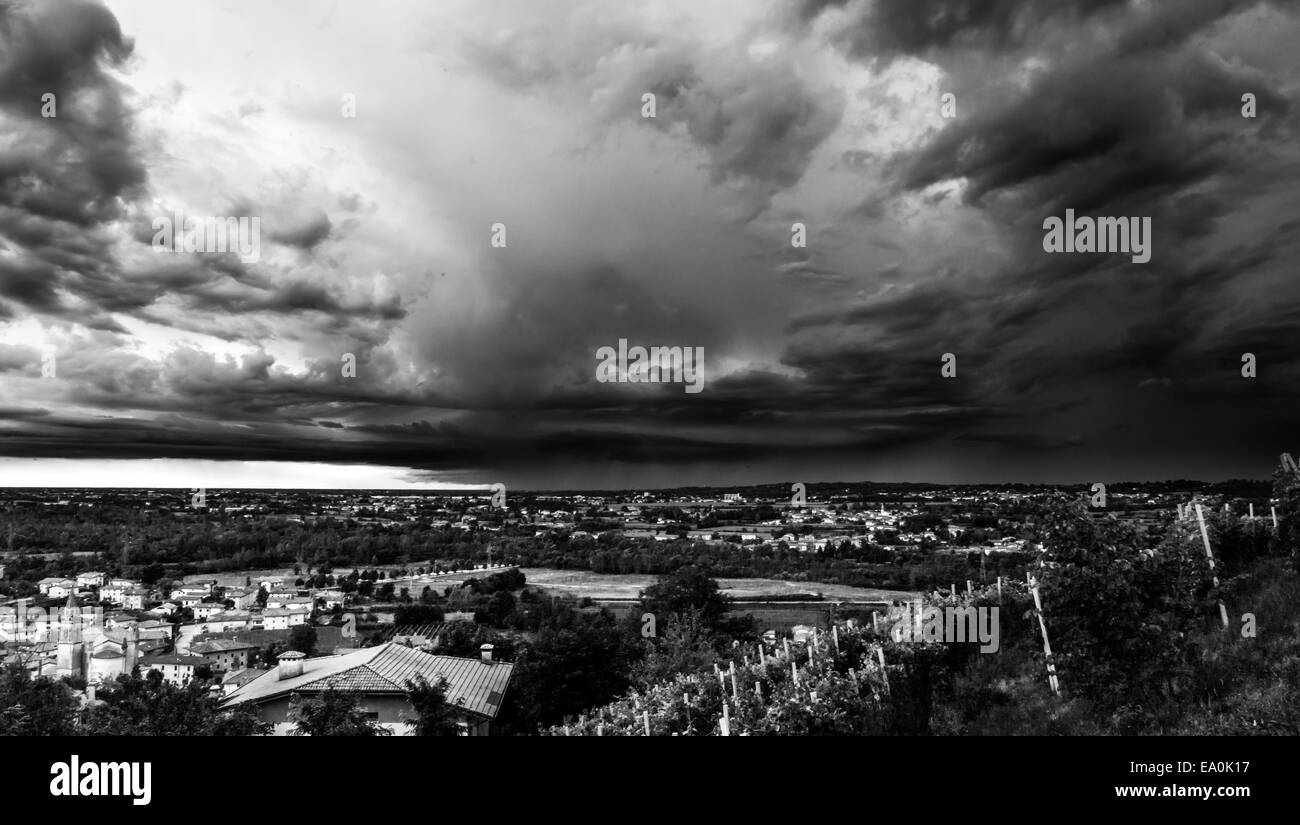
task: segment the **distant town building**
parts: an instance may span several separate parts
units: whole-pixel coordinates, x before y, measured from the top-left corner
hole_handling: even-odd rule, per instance
[[[150,671],[157,670],[161,673],[164,680],[175,685],[182,686],[194,678],[195,672],[200,667],[208,666],[208,662],[204,657],[172,654],[147,657],[140,662],[140,672],[142,677],[147,675]]]
[[[94,571],[96,572],[83,572],[76,575],[76,585],[79,587],[92,587],[97,588],[103,585],[106,577],[106,573]]]
[[[76,583],[73,579],[48,577],[38,581],[37,585],[40,593],[48,597],[58,599],[64,599],[73,594],[76,588]]]
[[[226,610],[224,603],[206,602],[194,606],[193,611],[195,619],[200,621],[205,620],[222,613]]]
[[[189,656],[197,656],[205,659],[214,670],[230,672],[243,670],[249,667],[251,654],[257,648],[251,643],[220,639],[213,639],[190,645]]]
[[[136,588],[125,593],[122,598],[122,604],[126,609],[137,610],[143,610],[149,600],[149,590],[142,588]]]
[[[294,626],[306,624],[307,613],[301,611],[282,609],[263,610],[262,617],[264,630],[279,630],[288,629]]]

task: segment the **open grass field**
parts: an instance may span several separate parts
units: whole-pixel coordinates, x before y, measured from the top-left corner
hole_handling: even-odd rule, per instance
[[[588,571],[539,568],[521,568],[527,582],[555,595],[570,595],[576,598],[588,597],[594,599],[636,599],[641,591],[658,581],[656,576],[647,574],[598,574]],[[797,582],[759,578],[719,579],[719,585],[725,594],[734,598],[749,598],[795,594],[821,593],[827,600],[870,601],[908,598],[911,594],[905,592],[814,582]]]

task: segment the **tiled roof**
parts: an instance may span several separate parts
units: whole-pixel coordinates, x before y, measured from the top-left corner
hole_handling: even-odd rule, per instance
[[[197,667],[205,666],[209,663],[203,657],[180,655],[149,656],[141,662],[142,669],[154,665],[175,665]]]
[[[303,675],[281,680],[277,671],[272,671],[235,691],[226,700],[227,704],[262,702],[293,692],[312,692],[330,689],[349,690],[370,693],[406,693],[406,681],[423,677],[431,683],[447,679],[447,702],[489,719],[496,716],[513,670],[513,664],[500,662],[488,664],[477,659],[433,655],[392,643],[338,655],[303,660]]]
[[[405,625],[397,628],[388,636],[389,640],[398,640],[402,638],[420,637],[431,641],[435,639],[447,628],[447,623],[440,623],[417,625]]]
[[[255,649],[257,645],[247,642],[240,642],[224,639],[214,639],[191,644],[190,653],[197,655]]]
[[[222,685],[236,684],[234,685],[242,686],[268,673],[267,669],[261,668],[246,668],[240,670],[234,671],[226,675],[222,680]]]

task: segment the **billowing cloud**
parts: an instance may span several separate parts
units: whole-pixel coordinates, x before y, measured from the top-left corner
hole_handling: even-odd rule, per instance
[[[551,3],[342,4],[327,12],[304,0],[240,11],[211,3],[16,1],[0,7],[0,455],[28,458],[135,459],[388,466],[396,476],[565,487],[826,479],[1075,479],[1152,475],[1249,475],[1286,440],[1300,367],[1300,289],[1287,265],[1300,254],[1297,17],[1287,4],[1226,0],[1165,4],[1096,0],[1044,4],[873,0],[625,5],[579,0]],[[1151,218],[1154,250],[1146,265],[1122,255],[1045,253],[1042,221],[1065,213]],[[597,349],[632,344],[703,348],[706,389],[596,381]],[[259,254],[155,249],[158,220],[257,218]],[[1242,353],[1258,357],[1258,377],[1241,377]],[[177,22],[223,37],[176,37]],[[45,93],[55,94],[57,116],[41,116]],[[956,377],[940,374],[943,355],[955,355]]]

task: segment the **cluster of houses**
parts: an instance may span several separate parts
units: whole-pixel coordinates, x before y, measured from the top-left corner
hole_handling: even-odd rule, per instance
[[[283,577],[262,577],[254,587],[220,588],[211,580],[176,585],[166,597],[132,579],[111,578],[101,572],[87,571],[70,578],[44,578],[37,583],[40,594],[50,601],[65,600],[63,607],[37,611],[22,602],[0,615],[0,640],[5,642],[0,659],[22,662],[37,675],[86,679],[89,684],[98,684],[139,667],[141,675],[157,669],[165,680],[184,685],[202,668],[231,674],[248,669],[258,644],[216,637],[212,635],[271,632],[286,639],[291,628],[311,623],[318,604],[329,610],[343,603],[344,593],[333,589],[308,595],[287,584]]]
[[[38,586],[47,599],[67,599],[62,607],[40,611],[41,623],[31,623],[24,601],[19,610],[0,613],[1,659],[21,662],[37,675],[85,681],[85,702],[95,702],[95,689],[123,674],[156,672],[166,681],[181,686],[209,673],[216,678],[210,690],[221,695],[225,707],[247,705],[279,735],[292,731],[291,699],[335,688],[353,691],[367,716],[398,734],[413,732],[406,722],[414,712],[407,694],[409,682],[421,679],[436,684],[444,680],[455,727],[461,735],[487,735],[504,699],[514,665],[493,660],[491,644],[484,645],[479,659],[436,655],[438,640],[410,633],[373,648],[335,646],[332,655],[309,657],[295,651],[282,652],[273,666],[259,666],[255,660],[267,641],[286,640],[292,627],[310,622],[318,603],[342,605],[343,593],[335,591],[303,595],[275,576],[259,580],[257,587],[222,589],[207,581],[176,586],[160,605],[140,583],[89,572],[70,579],[44,579]],[[170,621],[186,610],[193,613],[193,621]]]

